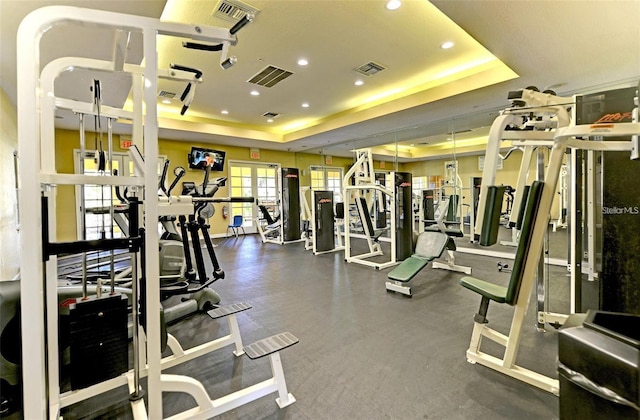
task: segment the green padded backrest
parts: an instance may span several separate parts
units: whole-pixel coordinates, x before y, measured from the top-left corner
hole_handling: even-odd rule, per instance
[[[427,231],[420,234],[416,244],[414,254],[424,258],[436,258],[440,256],[445,248],[449,239],[448,235],[438,232],[431,232]]]
[[[487,191],[487,197],[483,219],[482,227],[480,235],[479,244],[483,246],[491,246],[497,242],[498,233],[500,222],[501,211],[504,198],[505,186],[488,186]]]
[[[522,227],[511,275],[507,290],[505,302],[511,305],[516,304],[523,277],[526,259],[529,249],[533,231],[534,224],[537,216],[539,204],[542,194],[544,183],[541,181],[534,181],[530,188],[526,201],[522,223]]]
[[[367,203],[365,199],[365,198],[360,197],[360,201],[363,213],[361,216],[365,218],[361,221],[363,228],[366,223],[368,230],[368,235],[371,237],[375,237],[375,232],[370,215]],[[357,213],[360,215],[360,212]],[[365,230],[365,234],[367,233]]]
[[[522,226],[524,214],[525,205],[525,201],[528,196],[530,186],[525,186],[523,192],[523,198],[520,205],[518,210],[518,214],[516,224],[516,229],[520,230]]]
[[[459,200],[459,196],[456,194],[452,194],[449,198],[448,208],[445,220],[449,222],[453,222],[457,221],[457,213]]]

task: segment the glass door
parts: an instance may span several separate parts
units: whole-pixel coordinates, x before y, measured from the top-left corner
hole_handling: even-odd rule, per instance
[[[229,161],[230,187],[230,195],[233,197],[253,197],[262,203],[272,203],[273,207],[277,208],[278,193],[277,182],[278,164],[262,164],[249,162]],[[243,215],[243,226],[247,233],[256,233],[254,221],[260,216],[256,205],[251,203],[231,203],[229,217],[231,221],[235,215]]]

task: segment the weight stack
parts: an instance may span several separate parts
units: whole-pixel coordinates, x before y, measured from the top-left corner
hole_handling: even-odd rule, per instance
[[[434,209],[436,191],[432,189],[426,189],[422,191],[422,201],[423,213],[422,217],[424,221],[424,226],[425,230],[428,226],[435,224],[435,207]]]
[[[300,208],[299,173],[298,168],[281,168],[282,206],[283,212],[282,216],[283,230],[283,242],[301,240]]]
[[[404,260],[412,255],[413,251],[413,217],[412,194],[412,174],[405,172],[395,172],[396,203],[397,207],[396,216],[396,261]]]
[[[315,230],[313,238],[315,242],[315,251],[319,252],[332,251],[335,247],[334,217],[333,212],[333,191],[313,191],[313,204],[315,207]]]
[[[123,294],[98,298],[91,298],[85,301],[78,299],[77,303],[71,305],[69,314],[70,324],[70,380],[72,389],[81,389],[118,376],[128,370],[128,331],[127,324],[128,320],[127,299]]]
[[[386,228],[387,224],[387,217],[386,200],[382,200],[381,204],[379,200],[374,200],[374,206],[376,214],[375,216],[376,226],[374,226],[378,229],[382,229]],[[377,184],[384,187],[386,182],[386,174],[377,172],[376,171],[375,176],[376,185]],[[376,192],[377,194],[381,194],[380,192]]]
[[[640,260],[637,253],[640,248],[640,184],[632,181],[640,171],[640,160],[630,160],[630,152],[616,152],[606,151],[601,153],[601,184],[596,183],[596,189],[600,188],[601,203],[597,203],[596,214],[596,226],[601,218],[602,232],[595,231],[602,254],[602,269],[600,275],[600,309],[605,311],[640,314]],[[631,122],[636,88],[632,87],[577,97],[576,106],[577,124],[611,124]],[[603,141],[630,141],[630,137],[603,137]]]

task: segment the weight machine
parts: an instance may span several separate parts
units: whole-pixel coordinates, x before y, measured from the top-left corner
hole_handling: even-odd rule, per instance
[[[516,189],[509,221],[509,225],[517,230],[520,226],[519,220],[525,208],[523,200],[528,189],[527,180],[530,176],[530,169],[535,158],[535,179],[545,182],[545,152],[553,149],[553,140],[559,128],[568,126],[571,122],[569,110],[575,101],[572,97],[558,97],[551,91],[539,92],[535,87],[508,93],[513,106],[502,111],[491,126],[486,152],[478,210],[479,219],[475,227],[475,233],[480,245],[489,246],[496,242],[500,223],[500,210],[503,202],[504,186],[494,186],[498,159],[501,159],[500,150],[503,141],[510,140],[512,147],[522,150],[522,160],[516,184]],[[537,272],[538,327],[543,329],[544,321],[562,325],[567,316],[562,314],[551,314],[546,310],[547,300],[545,292],[548,288],[548,280],[544,266],[545,262],[544,258],[539,258]],[[557,189],[556,184],[545,183],[545,191]],[[513,231],[513,240],[518,240],[517,231]]]
[[[262,216],[255,219],[256,226],[263,243],[273,243],[281,245],[283,244],[301,241],[301,221],[300,215],[301,203],[299,181],[299,170],[296,168],[278,168],[277,184],[278,196],[276,203],[264,202],[255,201]],[[277,215],[275,220],[269,211],[269,207],[277,209]]]
[[[578,99],[559,98],[552,95],[524,90],[510,94],[510,98],[523,103],[514,103],[519,108],[526,104],[525,98],[532,99],[535,105],[524,111],[553,113],[557,118],[557,125],[553,135],[553,142],[544,181],[535,181],[530,189],[529,198],[534,205],[527,202],[525,212],[528,216],[525,240],[521,238],[515,264],[508,287],[504,288],[478,279],[464,278],[460,281],[464,286],[482,295],[480,307],[474,319],[474,327],[466,357],[470,363],[478,363],[554,394],[559,394],[559,384],[557,380],[517,365],[516,359],[525,318],[535,281],[540,268],[545,237],[548,229],[549,218],[567,149],[580,149],[590,151],[629,151],[632,160],[638,158],[640,127],[638,120],[638,92],[634,100],[633,122],[581,124],[573,124],[566,108],[574,106]],[[488,327],[487,314],[490,300],[514,306],[514,312],[508,336]],[[505,347],[501,359],[480,351],[483,340],[490,340]],[[507,112],[496,119],[491,131],[499,141],[506,122],[513,117]],[[546,317],[545,310],[538,307],[538,322],[550,321]],[[575,307],[576,286],[572,281],[571,288],[572,313]],[[496,142],[490,142],[488,149],[496,150]],[[614,140],[622,137],[628,140]],[[607,141],[601,141],[606,138],[614,138]],[[487,159],[493,158],[488,152]]]
[[[344,219],[345,229],[345,261],[356,263],[380,269],[389,267],[410,256],[413,250],[413,217],[412,208],[411,173],[393,173],[396,188],[388,189],[376,183],[371,149],[356,150],[356,161],[345,175],[343,179],[345,203]],[[389,200],[390,226],[386,229],[376,234],[370,215],[369,209],[373,200]],[[389,241],[391,248],[389,259],[384,262],[369,261],[369,258],[383,255],[379,241]],[[352,240],[355,236],[366,239],[368,251],[360,254],[354,254]],[[363,230],[364,236],[357,236],[352,232],[351,205],[358,217]],[[380,237],[385,231],[389,231],[389,238]],[[378,208],[385,208],[381,204]]]
[[[237,43],[236,32],[252,20],[254,16],[246,16],[231,29],[215,28],[163,22],[151,18],[62,6],[51,6],[34,11],[23,20],[18,31],[18,108],[19,210],[20,220],[30,220],[21,225],[20,236],[21,248],[32,250],[21,254],[21,281],[20,285],[24,403],[23,414],[25,418],[57,419],[61,408],[95,396],[120,386],[128,386],[131,392],[130,400],[134,419],[162,418],[162,392],[180,392],[190,394],[196,400],[196,407],[179,414],[174,418],[209,418],[273,392],[279,392],[278,405],[283,407],[296,401],[287,391],[278,351],[297,343],[297,339],[287,332],[250,345],[242,346],[234,314],[250,307],[218,308],[208,314],[213,318],[227,315],[231,335],[192,349],[183,350],[174,338],[167,337],[173,356],[161,359],[160,286],[154,281],[139,282],[140,277],[155,279],[159,278],[158,232],[156,224],[162,214],[188,214],[194,211],[193,200],[169,197],[164,209],[157,198],[157,78],[188,74],[182,113],[186,112],[201,74],[178,68],[157,70],[156,36],[161,35],[185,38],[212,43],[210,51],[222,51],[220,63],[226,69],[236,60],[227,56],[229,47]],[[133,369],[68,392],[61,393],[59,368],[57,299],[56,264],[57,254],[125,248],[136,256],[132,267]],[[113,176],[103,177],[60,173],[56,171],[54,108],[62,108],[84,113],[91,113],[94,105],[54,97],[53,81],[59,73],[77,66],[91,70],[123,72],[132,76],[133,112],[101,106],[102,115],[108,118],[124,118],[132,121],[133,143],[144,149],[144,159],[136,147],[130,149],[135,171],[132,177]],[[137,198],[131,212],[139,207],[150,227],[136,231],[140,217],[133,214],[130,218],[130,237],[66,243],[56,242],[55,204],[56,185],[84,185],[128,186]],[[212,401],[200,382],[188,376],[162,374],[162,370],[231,344],[235,345],[237,355],[244,351],[251,359],[269,355],[273,378]],[[61,22],[111,29],[117,33],[113,59],[109,61],[72,57],[46,62],[40,73],[40,41],[45,31]],[[142,33],[144,67],[125,64],[127,34],[131,32]],[[103,299],[94,296],[87,302],[123,301],[119,296],[110,294]],[[142,376],[147,376],[146,405],[140,382]],[[77,300],[76,307],[90,307]]]
[[[353,262],[381,269],[389,267],[396,264],[395,229],[390,229],[391,248],[389,261],[384,263],[368,262],[367,258],[384,254],[379,243],[381,232],[376,236],[368,209],[369,204],[367,200],[371,201],[374,190],[382,196],[378,199],[394,198],[393,191],[376,184],[371,149],[356,150],[356,161],[343,178],[343,184],[345,204],[345,260],[349,263]],[[351,209],[353,205],[360,221],[368,248],[368,252],[352,255],[352,221]],[[391,214],[392,226],[395,221],[395,206],[391,206]]]

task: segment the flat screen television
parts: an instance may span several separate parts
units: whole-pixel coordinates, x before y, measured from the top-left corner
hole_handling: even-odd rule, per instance
[[[190,169],[205,169],[207,165],[211,167],[211,171],[223,171],[226,152],[198,147],[192,147],[191,151],[188,155],[188,161]]]

